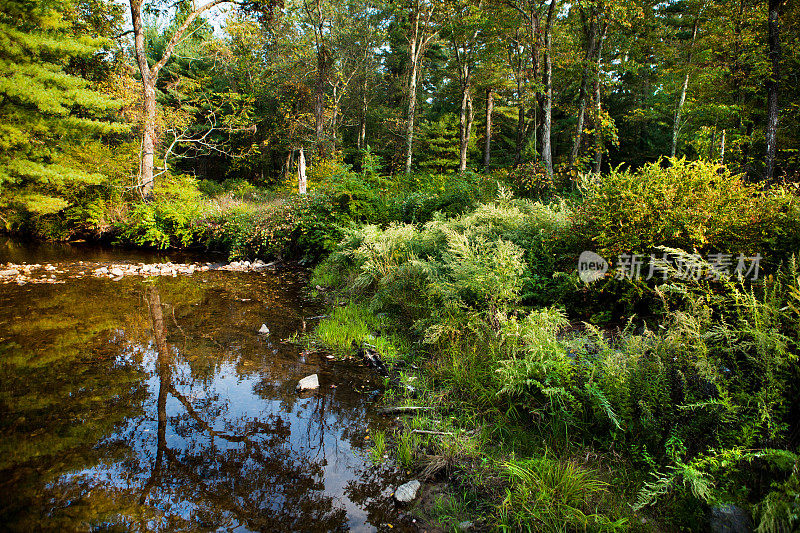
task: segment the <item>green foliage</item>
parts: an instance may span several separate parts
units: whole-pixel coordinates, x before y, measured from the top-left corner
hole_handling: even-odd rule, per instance
[[[372,446],[369,451],[369,454],[373,464],[380,464],[385,461],[384,457],[386,450],[386,435],[384,431],[377,431],[372,434]]]
[[[451,172],[457,169],[459,164],[458,119],[452,113],[435,120],[423,122],[420,127],[421,131],[417,142],[421,149],[416,161],[419,167],[426,170],[440,173]]]
[[[201,213],[200,194],[195,179],[183,176],[159,179],[154,189],[153,200],[149,202],[141,202],[133,206],[121,228],[120,239],[142,246],[150,246],[163,249],[172,246],[187,246],[193,243],[196,237],[195,221]]]
[[[107,115],[119,104],[92,88],[86,79],[68,73],[65,68],[72,59],[88,57],[95,53],[102,44],[102,40],[73,35],[65,14],[69,9],[69,3],[11,0],[5,3],[0,19],[0,192],[0,217],[6,230],[16,230],[29,218],[40,217],[60,212],[106,182],[105,176],[88,168],[68,153],[72,147],[96,140],[100,135],[121,131],[125,128],[107,121]]]
[[[406,468],[410,467],[413,462],[418,439],[416,437],[410,430],[406,428],[400,433],[398,441],[397,457],[399,464]]]
[[[523,461],[509,461],[502,466],[509,482],[505,498],[499,508],[499,528],[504,531],[538,531],[557,532],[577,530],[586,531],[622,531],[625,527],[625,519],[613,521],[608,517],[595,511],[598,499],[607,489],[607,485],[596,477],[595,473],[569,461],[560,461],[546,455]]]
[[[576,214],[577,228],[586,244],[602,255],[612,257],[622,253],[648,253],[658,246],[666,246],[688,250],[727,252],[753,252],[774,227],[778,209],[773,197],[746,183],[716,163],[673,160],[645,165],[638,170],[613,170],[597,178],[587,177],[583,185],[585,198]]]
[[[352,353],[354,341],[358,347],[363,342],[374,339],[374,332],[382,328],[383,324],[373,313],[353,302],[348,302],[346,305],[334,308],[329,316],[321,320],[315,332],[315,338],[329,350],[340,355]]]

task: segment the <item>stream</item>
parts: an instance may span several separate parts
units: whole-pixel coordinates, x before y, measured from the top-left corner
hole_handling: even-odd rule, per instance
[[[332,360],[324,353],[308,351],[290,339],[313,327],[322,309],[304,294],[308,271],[288,268],[258,272],[200,271],[185,275],[155,276],[135,275],[114,279],[89,275],[93,269],[113,264],[214,262],[223,258],[63,245],[32,245],[0,237],[0,264],[43,265],[34,275],[51,283],[0,283],[0,529],[16,531],[414,531],[411,517],[391,500],[393,488],[409,479],[389,463],[374,465],[369,456],[372,435],[392,422],[376,413],[383,379],[360,365]],[[321,387],[316,391],[294,392],[299,379],[317,373]],[[268,326],[269,334],[258,334],[262,323]]]

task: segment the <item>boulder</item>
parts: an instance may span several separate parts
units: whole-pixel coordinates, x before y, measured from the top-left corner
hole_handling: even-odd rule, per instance
[[[401,503],[407,503],[413,501],[416,497],[418,491],[422,484],[417,480],[412,480],[400,486],[394,491],[394,499]]]
[[[297,391],[312,390],[319,388],[319,380],[317,374],[313,374],[300,380],[296,388]]]
[[[270,331],[266,324],[262,324],[262,325],[258,332],[259,334],[268,335],[270,334]]]
[[[121,268],[117,267],[113,268],[108,272],[113,276],[116,277],[120,277],[124,276],[124,272]]]
[[[746,511],[739,507],[731,504],[722,504],[711,508],[710,525],[710,531],[713,533],[752,533],[753,530],[750,515]]]

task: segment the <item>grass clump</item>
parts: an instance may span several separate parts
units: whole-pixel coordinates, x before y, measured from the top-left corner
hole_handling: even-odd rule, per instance
[[[503,463],[502,472],[508,479],[506,494],[498,510],[498,528],[502,531],[558,532],[569,531],[624,531],[626,524],[625,518],[612,521],[606,516],[595,512],[599,501],[608,488],[607,484],[599,479],[596,473],[571,461],[558,460],[545,455],[522,461],[514,460]]]
[[[372,438],[373,444],[369,451],[369,455],[372,462],[377,465],[384,462],[386,453],[386,435],[384,431],[377,431],[373,433]]]

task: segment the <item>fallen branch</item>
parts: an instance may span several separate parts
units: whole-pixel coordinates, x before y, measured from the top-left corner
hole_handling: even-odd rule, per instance
[[[452,432],[433,431],[429,430],[428,430],[414,429],[410,432],[413,433],[422,434],[435,435],[452,436],[456,434]]]
[[[434,407],[412,406],[400,406],[398,407],[394,407],[379,409],[378,412],[380,414],[389,414],[387,415],[395,414],[399,414],[403,413],[414,412],[418,410],[432,410]]]

